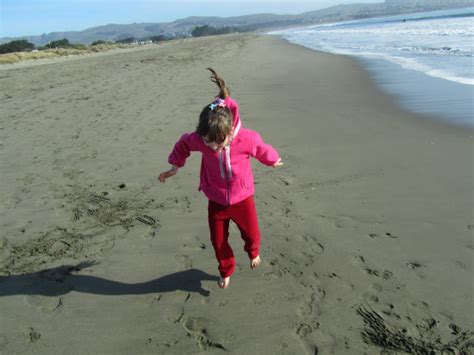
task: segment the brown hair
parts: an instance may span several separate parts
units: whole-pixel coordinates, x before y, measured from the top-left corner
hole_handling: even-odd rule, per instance
[[[211,142],[222,143],[231,132],[233,123],[232,114],[229,108],[224,106],[216,105],[206,105],[201,112],[198,125],[196,131],[200,136],[205,137]],[[230,91],[227,87],[224,80],[211,68],[206,68],[212,73],[210,81],[215,82],[219,89],[218,99],[224,99],[230,96]]]
[[[211,81],[215,83],[216,83],[219,89],[219,93],[218,95],[221,99],[225,99],[230,96],[230,91],[228,87],[227,87],[223,78],[218,75],[215,70],[211,68],[206,68],[212,73],[211,77]]]

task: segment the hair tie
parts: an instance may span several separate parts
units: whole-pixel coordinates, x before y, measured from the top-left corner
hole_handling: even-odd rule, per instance
[[[215,100],[208,106],[210,110],[214,110],[218,107],[226,107],[224,99],[218,98]]]

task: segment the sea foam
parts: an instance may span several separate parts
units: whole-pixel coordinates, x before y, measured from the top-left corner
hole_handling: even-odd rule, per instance
[[[467,85],[474,85],[473,59],[474,55],[474,9],[443,11],[375,19],[361,20],[320,25],[303,28],[271,32],[293,42],[310,48],[338,54],[384,59],[399,65],[405,69],[419,71],[431,76]]]

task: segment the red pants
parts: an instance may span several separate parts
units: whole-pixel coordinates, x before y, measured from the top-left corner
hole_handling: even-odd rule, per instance
[[[209,200],[208,215],[210,234],[216,257],[219,263],[219,271],[222,277],[227,277],[231,275],[235,268],[235,260],[232,249],[228,242],[229,234],[229,223],[231,219],[238,227],[241,233],[241,236],[245,243],[244,248],[251,260],[259,255],[260,235],[256,210],[253,196],[252,196],[234,205],[228,206],[221,205]]]

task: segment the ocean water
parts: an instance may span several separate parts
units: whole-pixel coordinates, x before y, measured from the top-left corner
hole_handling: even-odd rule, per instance
[[[369,71],[378,85],[391,94],[407,109],[460,125],[474,126],[473,104],[474,100],[474,8],[461,9],[409,14],[344,22],[271,32],[292,42],[316,50],[352,56],[361,62]]]

